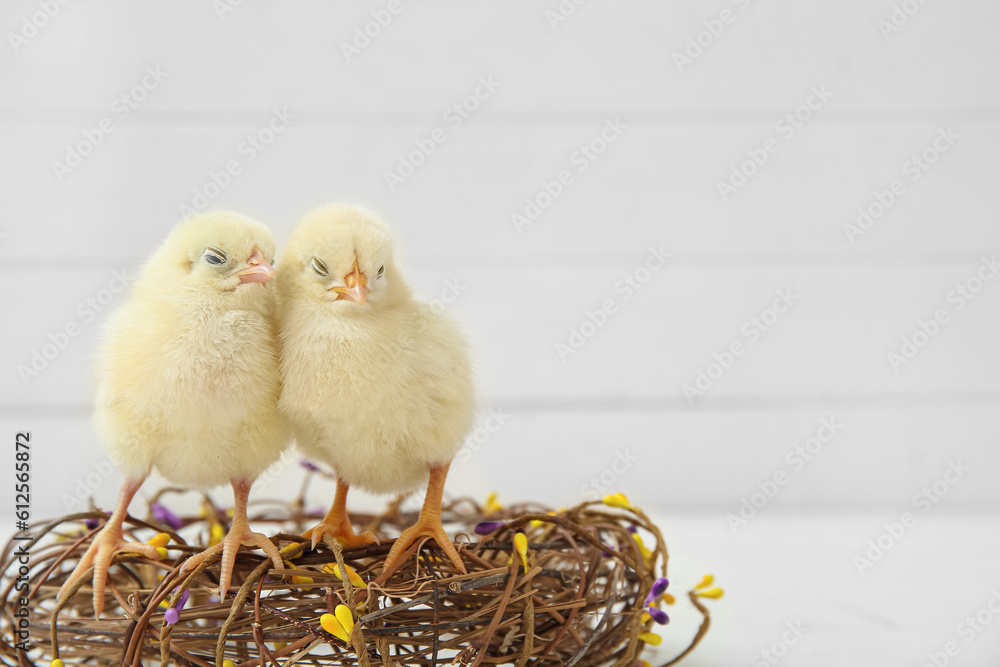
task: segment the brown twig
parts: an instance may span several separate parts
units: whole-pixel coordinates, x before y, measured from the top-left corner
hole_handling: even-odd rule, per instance
[[[135,556],[119,556],[110,571],[105,618],[93,619],[86,577],[58,604],[55,594],[98,531],[80,531],[80,521],[101,513],[78,513],[42,524],[46,538],[36,537],[29,576],[30,641],[36,646],[52,645],[49,654],[35,658],[37,665],[60,654],[66,664],[122,667],[159,662],[211,667],[230,657],[240,667],[271,667],[295,659],[314,666],[377,667],[435,667],[449,663],[470,667],[507,662],[523,667],[629,665],[643,645],[639,640],[641,605],[656,576],[666,576],[667,551],[659,530],[640,511],[624,511],[589,502],[553,515],[534,504],[500,510],[488,518],[506,522],[500,530],[458,550],[468,573],[459,572],[434,541],[413,544],[395,572],[384,573],[382,565],[395,536],[413,519],[391,510],[376,517],[380,544],[349,548],[323,543],[313,552],[295,533],[305,518],[300,506],[259,501],[252,506],[268,508],[250,521],[273,526],[274,542],[299,545],[282,553],[293,567],[280,572],[256,550],[238,553],[232,587],[225,600],[211,597],[219,579],[219,559],[211,559],[182,574],[178,563],[166,564]],[[130,527],[140,541],[162,531],[173,536],[169,549],[186,553],[202,549],[210,517],[183,517],[182,535],[130,517]],[[17,597],[11,581],[0,582],[0,660],[15,655],[10,636]],[[318,619],[341,603],[356,611],[354,629],[345,643],[323,630]],[[468,535],[483,513],[476,503],[462,498],[444,508],[445,522]],[[691,600],[705,619],[688,648],[664,667],[688,656],[710,627],[708,611],[693,593]],[[174,607],[186,589],[190,596],[177,624],[165,626],[161,600]],[[523,573],[511,539],[521,529],[528,539],[528,571]],[[367,582],[363,589],[330,573],[334,565],[345,575],[351,567]],[[644,558],[628,529],[634,524],[650,541],[648,558]],[[9,563],[15,546],[7,544],[1,558]],[[374,521],[367,515],[354,516],[359,523]],[[30,665],[22,655],[12,665]]]

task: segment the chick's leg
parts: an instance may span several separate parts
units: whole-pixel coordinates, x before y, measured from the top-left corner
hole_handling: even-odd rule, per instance
[[[383,572],[389,572],[399,565],[398,561],[406,549],[423,536],[429,536],[434,539],[459,571],[466,573],[464,565],[442,524],[441,507],[445,481],[450,464],[430,467],[430,478],[424,504],[416,524],[405,530],[394,543],[386,559]]]
[[[322,540],[323,536],[327,534],[336,539],[344,546],[357,546],[378,542],[377,536],[369,530],[359,535],[355,534],[349,520],[346,508],[346,499],[350,484],[338,477],[334,503],[322,522],[313,528],[306,531],[302,536],[311,539],[312,549]]]
[[[93,568],[93,606],[96,618],[100,618],[104,608],[105,592],[108,570],[115,554],[123,552],[137,553],[158,561],[156,548],[147,544],[122,541],[123,531],[123,524],[130,502],[145,479],[126,479],[122,485],[117,503],[114,510],[102,529],[95,537],[73,572],[60,589],[58,597],[62,599],[68,594],[69,590]]]
[[[251,531],[247,516],[247,502],[252,481],[235,479],[231,482],[235,498],[233,518],[230,528],[225,538],[219,543],[187,559],[181,568],[182,572],[193,568],[221,551],[222,557],[220,568],[220,598],[224,600],[230,586],[237,553],[241,545],[254,546],[261,548],[273,563],[276,569],[283,569],[283,563],[279,550],[265,535]]]

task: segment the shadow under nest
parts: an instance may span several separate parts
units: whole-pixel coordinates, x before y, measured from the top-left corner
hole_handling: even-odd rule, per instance
[[[260,551],[243,548],[237,556],[232,588],[224,602],[217,597],[219,557],[212,558],[188,573],[178,571],[185,557],[206,548],[214,523],[227,528],[225,513],[179,518],[177,530],[129,516],[124,527],[137,540],[162,532],[169,535],[168,556],[162,563],[128,553],[116,556],[109,572],[106,611],[100,621],[94,618],[89,580],[60,606],[56,593],[99,529],[84,527],[83,521],[105,518],[100,511],[72,514],[34,527],[27,589],[16,591],[18,541],[12,539],[3,550],[4,575],[0,601],[4,630],[0,645],[0,664],[26,666],[61,658],[66,665],[181,665],[250,667],[260,665],[377,665],[504,664],[578,667],[634,665],[654,623],[644,611],[655,580],[666,575],[668,555],[660,530],[637,507],[613,508],[596,501],[556,512],[531,503],[489,512],[470,499],[458,499],[445,506],[444,518],[468,573],[459,572],[432,539],[412,545],[399,568],[385,577],[381,568],[395,536],[412,523],[416,515],[399,512],[398,500],[382,515],[353,514],[354,522],[376,532],[381,544],[341,549],[333,540],[312,550],[299,534],[321,517],[303,512],[302,503],[254,505],[251,523],[282,549],[287,569],[278,571]],[[355,626],[345,642],[324,630],[320,618],[342,604],[355,611]],[[14,607],[27,594],[29,652],[16,647]],[[667,664],[677,662],[693,650],[710,626],[708,611],[692,591],[687,595],[704,618],[690,645]],[[475,535],[473,526],[485,519],[502,523],[488,536]],[[528,542],[525,565],[513,545],[516,533],[524,532]],[[651,534],[656,544],[649,550],[633,537],[638,532]],[[183,605],[176,623],[165,623],[166,609]]]

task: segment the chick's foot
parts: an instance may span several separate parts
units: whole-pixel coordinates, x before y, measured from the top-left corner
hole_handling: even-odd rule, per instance
[[[386,576],[401,565],[399,561],[405,551],[422,536],[428,536],[433,538],[459,571],[464,574],[466,569],[455,547],[443,527],[441,511],[444,486],[450,463],[430,466],[430,477],[423,507],[416,524],[405,530],[394,543],[385,561],[382,577]]]
[[[335,498],[330,510],[321,523],[303,533],[303,537],[311,540],[311,546],[314,550],[317,544],[321,541],[324,535],[329,535],[333,538],[338,540],[342,546],[361,546],[379,542],[378,538],[370,530],[359,535],[355,533],[351,525],[346,508],[346,500],[350,486],[343,478],[338,478]]]
[[[311,540],[311,546],[313,550],[326,534],[339,541],[342,546],[348,547],[365,545],[380,542],[372,531],[366,531],[357,535],[346,516],[339,517],[328,515],[321,523],[303,533],[303,537]]]
[[[422,537],[428,536],[433,538],[460,572],[466,573],[466,568],[455,547],[443,527],[440,513],[430,512],[421,512],[417,523],[405,530],[394,543],[385,561],[383,573],[389,573],[400,566],[399,560],[404,552],[415,542]]]
[[[157,549],[152,545],[135,542],[122,541],[123,531],[121,523],[110,520],[94,539],[73,572],[60,589],[58,598],[63,599],[78,581],[86,576],[89,569],[93,566],[93,605],[95,617],[99,619],[103,611],[105,602],[105,592],[108,570],[115,555],[119,553],[134,553],[142,555],[153,560],[159,560]]]
[[[220,582],[219,589],[220,598],[224,599],[230,587],[237,554],[240,546],[259,547],[270,559],[274,565],[275,569],[283,569],[284,565],[278,549],[264,534],[253,532],[245,520],[234,519],[232,526],[223,540],[219,543],[208,548],[203,551],[188,558],[181,567],[182,572],[192,569],[221,552],[222,556],[219,577]]]

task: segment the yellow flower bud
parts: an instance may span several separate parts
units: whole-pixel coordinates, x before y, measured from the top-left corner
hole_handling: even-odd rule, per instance
[[[362,588],[366,587],[366,583],[357,573],[353,568],[345,563],[345,567],[347,571],[348,577],[350,582],[353,586]],[[343,577],[336,563],[330,563],[322,568],[326,572],[334,574],[338,579],[342,581]]]
[[[350,634],[354,626],[354,619],[351,610],[345,605],[339,603],[335,609],[335,615],[337,619],[346,632]]]
[[[64,667],[64,662],[60,659],[56,658],[50,662],[50,667]]]
[[[324,630],[345,642],[347,642],[349,636],[335,615],[326,613],[321,616],[320,623]]]
[[[528,545],[526,534],[522,533],[516,533],[514,537],[514,544],[518,554],[519,554],[525,573],[528,569],[527,555]]]
[[[282,555],[294,560],[295,559],[301,557],[305,553],[305,549],[300,548],[300,543],[293,543],[281,548],[280,551]],[[288,554],[293,553],[291,552],[298,551],[293,555],[289,556]]]
[[[292,575],[292,583],[299,585],[305,585],[314,583],[314,580],[310,577],[306,576]],[[291,569],[295,569],[295,566],[291,562],[286,559],[283,559],[286,568]]]
[[[695,590],[709,587],[713,585],[714,581],[714,576],[710,574],[706,574],[700,582],[700,583],[695,586]]]
[[[168,552],[166,548],[157,546],[156,549],[157,554],[160,561],[166,560],[168,557]]]
[[[225,531],[222,525],[217,523],[212,523],[210,530],[209,541],[209,546],[213,546],[218,544],[225,538]]]
[[[633,538],[637,544],[644,563],[648,566],[651,564],[653,553],[645,546],[641,537],[637,534],[633,534]]]
[[[159,533],[148,540],[147,544],[159,548],[166,547],[170,540],[170,536],[165,533]]]
[[[675,604],[676,600],[675,600],[674,596],[669,593],[663,593],[662,598],[666,603],[666,604],[671,605]]]
[[[658,646],[662,642],[662,638],[658,635],[653,633],[642,633],[638,635],[638,639],[650,645],[654,646]]]
[[[498,502],[496,493],[492,491],[489,495],[486,501],[485,512],[486,515],[489,515],[493,513],[502,509],[502,505]]]
[[[699,597],[717,599],[723,598],[724,593],[723,589],[717,587],[709,590],[702,591],[695,593]]]
[[[614,493],[616,494],[607,495],[602,498],[602,502],[607,505],[613,507],[617,507],[625,509],[633,509],[633,507],[624,493]]]

